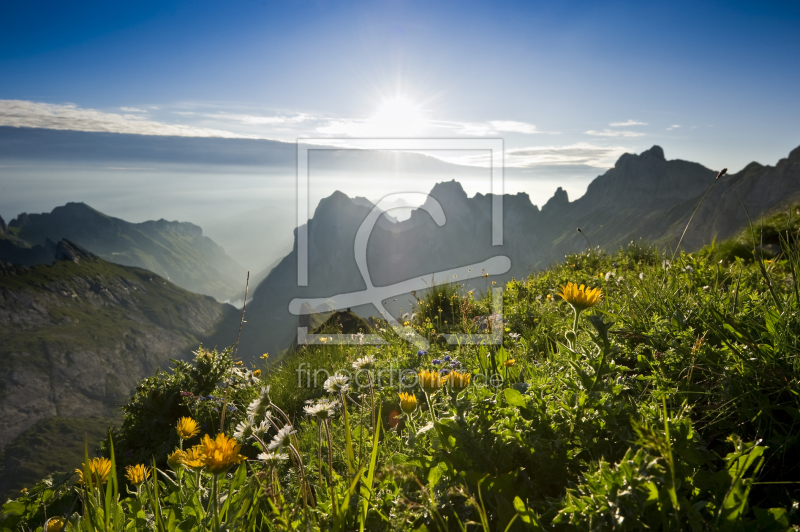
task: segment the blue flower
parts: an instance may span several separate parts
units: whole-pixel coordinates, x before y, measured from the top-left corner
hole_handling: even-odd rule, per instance
[[[426,350],[418,350],[417,352],[417,356],[421,357],[424,356],[428,354]]]
[[[440,371],[440,375],[443,376],[445,376],[449,374],[450,372],[450,370],[446,369],[444,369]]]
[[[450,367],[454,369],[459,368],[461,367],[461,363],[459,361],[455,360],[450,364]]]
[[[229,404],[228,409],[231,412],[235,412],[237,410],[235,406]]]
[[[449,362],[451,361],[451,357],[450,355],[446,355],[444,358],[444,361]]]
[[[441,364],[442,362],[442,360],[438,359],[433,359],[431,362],[435,365]]]
[[[218,410],[215,406],[212,410],[214,412],[218,412]]]

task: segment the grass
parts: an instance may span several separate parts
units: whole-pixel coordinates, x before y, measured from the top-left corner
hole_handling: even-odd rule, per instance
[[[378,324],[388,346],[305,345],[264,370],[257,384],[245,379],[230,384],[232,411],[225,432],[238,432],[247,461],[218,478],[180,466],[164,468],[159,483],[106,502],[108,510],[117,503],[129,527],[143,516],[160,529],[299,530],[789,530],[800,525],[800,394],[800,254],[794,209],[766,219],[749,232],[697,252],[673,257],[639,241],[611,254],[598,249],[567,256],[562,264],[504,286],[503,346],[446,345],[440,338],[445,332],[472,332],[490,312],[489,299],[462,292],[456,287],[435,287],[421,295],[410,323],[432,346],[421,353]],[[204,364],[226,373],[237,366],[227,353],[207,353],[198,362],[142,384],[126,413],[130,416],[116,438],[131,446],[131,427],[158,423],[166,436],[180,412],[157,407],[184,389],[185,408],[213,424],[214,411],[197,390],[212,383],[199,368]],[[426,397],[413,381],[404,387],[397,371],[459,369],[471,372],[472,382],[461,392],[446,386]],[[556,294],[568,281],[602,289],[602,300],[581,314],[573,334],[574,311]],[[33,495],[6,505],[4,526],[37,526]],[[96,520],[89,491],[64,488],[62,498],[80,496],[86,503],[70,517],[69,529],[89,529]],[[304,412],[307,402],[323,398],[339,404],[330,420],[315,419]],[[291,424],[296,432],[274,445],[286,458],[257,458],[278,428]],[[166,452],[178,443],[165,437],[135,451],[164,463]],[[328,374],[350,371],[349,389],[343,394],[326,392],[323,382]],[[352,363],[367,356],[375,359],[370,379],[355,380]],[[415,393],[418,407],[412,415],[399,412],[398,391]],[[270,387],[258,414],[247,406],[265,384]],[[273,425],[246,430],[263,421],[266,410]],[[763,243],[778,242],[768,258]],[[211,484],[226,497],[208,495]],[[482,376],[495,373],[497,380],[487,382]]]

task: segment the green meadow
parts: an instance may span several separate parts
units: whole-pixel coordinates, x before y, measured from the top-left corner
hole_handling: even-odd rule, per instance
[[[733,239],[678,255],[638,241],[613,252],[594,248],[565,258],[559,265],[503,285],[503,320],[492,319],[491,285],[469,292],[454,284],[434,287],[418,296],[416,308],[403,320],[430,344],[425,350],[402,339],[385,325],[370,326],[347,314],[340,315],[349,328],[340,334],[335,319],[324,322],[322,340],[247,368],[234,347],[221,351],[199,348],[193,362],[175,362],[172,370],[144,379],[123,411],[123,421],[100,445],[102,459],[90,463],[97,441],[87,441],[84,465],[70,464],[2,506],[0,530],[189,530],[474,531],[576,530],[683,530],[780,531],[800,528],[800,249],[797,244],[800,208],[792,207],[744,229]],[[449,345],[442,337],[446,333],[501,334],[501,344]],[[359,345],[359,332],[382,335],[386,346]],[[196,435],[175,430],[183,416],[197,422]],[[341,336],[352,340],[350,345],[333,344]],[[83,468],[81,484],[73,468]]]

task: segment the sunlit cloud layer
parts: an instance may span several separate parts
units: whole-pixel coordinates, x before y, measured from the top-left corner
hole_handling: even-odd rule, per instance
[[[572,145],[562,146],[539,146],[505,150],[504,166],[508,168],[531,168],[539,166],[574,166],[578,165],[595,167],[599,169],[613,167],[616,160],[623,154],[634,150],[621,146],[601,146],[588,143],[577,143]],[[492,164],[491,154],[479,154],[456,157],[442,157],[450,162],[463,165],[487,167]]]
[[[112,113],[91,109],[81,108],[72,104],[54,104],[17,100],[0,100],[0,126],[24,127],[94,132],[124,133],[146,135],[198,137],[245,138],[249,136],[218,129],[204,128],[182,125],[170,124],[149,120],[141,115],[142,110],[137,109],[135,114],[126,114]]]
[[[631,119],[626,120],[628,121],[620,122],[613,122],[608,125],[614,127],[620,127],[641,126],[645,126],[649,124]]]
[[[593,130],[589,130],[584,133],[592,136],[609,137],[624,137],[628,138],[641,137],[645,135],[644,133],[632,131],[620,130],[615,130],[605,129],[601,131]]]

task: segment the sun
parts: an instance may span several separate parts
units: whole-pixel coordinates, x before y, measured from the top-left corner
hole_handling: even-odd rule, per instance
[[[405,97],[399,96],[383,101],[375,114],[371,117],[370,121],[376,132],[382,135],[404,137],[418,135],[426,128],[427,120],[420,106]]]

